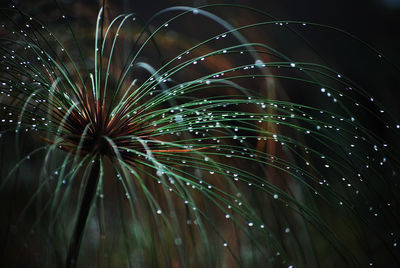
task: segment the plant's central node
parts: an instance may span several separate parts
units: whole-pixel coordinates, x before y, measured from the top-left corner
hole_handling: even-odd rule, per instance
[[[88,146],[89,151],[99,153],[105,155],[109,153],[111,153],[111,146],[107,140],[102,132],[100,132],[93,136],[88,142],[89,143]]]
[[[62,142],[59,142],[61,149],[70,152],[81,155],[94,154],[100,154],[111,158],[120,157],[126,160],[133,160],[136,156],[132,151],[139,150],[143,150],[140,145],[132,141],[131,137],[135,136],[144,138],[155,130],[143,122],[138,122],[134,116],[128,116],[128,107],[123,107],[115,114],[109,112],[104,108],[104,104],[96,102],[92,103],[88,101],[87,106],[83,106],[72,110],[66,119],[61,132]],[[62,117],[60,113],[59,117]]]
[[[72,127],[68,126],[69,133],[63,136],[64,142],[61,142],[61,148],[67,151],[71,151],[75,153],[83,155],[90,154],[98,154],[111,156],[114,155],[113,143],[109,141],[114,139],[117,134],[109,131],[102,126],[97,125],[87,128],[90,124],[86,122],[79,124],[73,124],[74,122],[67,121]]]

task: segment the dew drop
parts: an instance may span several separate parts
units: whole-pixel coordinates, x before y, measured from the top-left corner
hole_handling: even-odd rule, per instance
[[[264,67],[264,65],[262,61],[258,59],[255,61],[255,65],[260,68],[260,67]]]

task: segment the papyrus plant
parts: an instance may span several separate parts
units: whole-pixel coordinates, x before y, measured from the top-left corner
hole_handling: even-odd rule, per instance
[[[339,32],[353,42],[359,40],[335,28],[311,23],[277,20],[260,11],[246,7],[230,5],[203,6],[198,8],[174,7],[161,11],[145,23],[133,12],[110,17],[104,4],[94,19],[94,28],[75,29],[68,15],[61,12],[57,27],[47,26],[15,6],[1,9],[0,83],[0,111],[1,177],[3,257],[5,267],[19,265],[41,267],[331,267],[365,267],[369,265],[399,264],[397,246],[399,224],[397,184],[398,154],[393,139],[398,135],[399,126],[386,110],[364,89],[345,75],[319,60],[307,61],[289,57],[263,35],[269,28],[280,29],[282,35],[302,36],[302,31],[322,30],[329,34]],[[213,11],[236,8],[262,19],[254,23],[239,25],[215,15]],[[378,65],[383,56],[362,43],[368,52],[376,55]],[[193,36],[185,32],[186,27],[194,30]],[[310,45],[306,40],[299,38],[301,45]]]

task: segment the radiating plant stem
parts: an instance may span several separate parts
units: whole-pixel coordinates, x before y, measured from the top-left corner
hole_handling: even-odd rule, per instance
[[[83,196],[79,211],[78,217],[76,222],[69,246],[68,254],[66,261],[66,268],[75,268],[77,264],[80,249],[86,225],[94,199],[96,192],[97,186],[99,182],[100,168],[100,160],[101,156],[96,156],[92,167],[85,187]]]

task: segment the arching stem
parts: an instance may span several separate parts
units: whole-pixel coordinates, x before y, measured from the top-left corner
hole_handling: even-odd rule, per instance
[[[84,191],[84,193],[75,227],[71,238],[67,257],[66,262],[66,268],[75,268],[77,263],[81,244],[90,210],[96,193],[96,189],[99,181],[100,167],[100,156],[97,156],[91,169]]]

